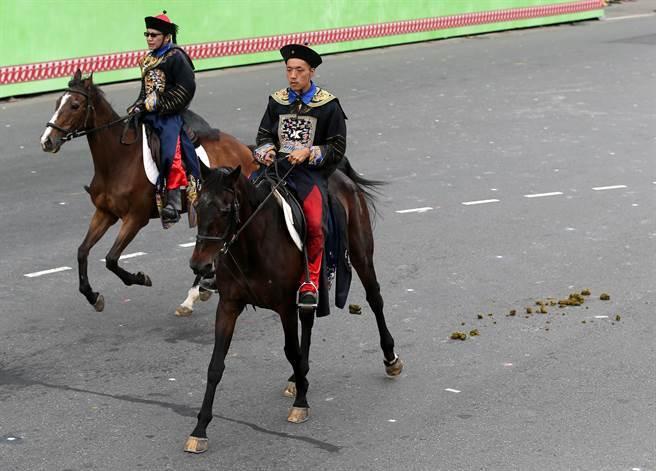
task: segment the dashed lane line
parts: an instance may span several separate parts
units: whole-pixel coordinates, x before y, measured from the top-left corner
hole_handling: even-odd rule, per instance
[[[618,189],[623,189],[628,187],[625,185],[612,185],[610,186],[605,186],[597,187],[593,187],[592,190],[597,191],[611,190]]]
[[[180,247],[191,247],[195,245],[197,243],[195,242],[189,242],[185,243],[181,243],[177,245]]]
[[[66,266],[62,266],[64,267],[60,267],[41,271],[25,274],[23,275],[26,277],[32,278],[54,273],[70,270],[73,268]]]
[[[460,203],[463,205],[469,206],[470,205],[476,205],[492,203],[500,202],[500,200],[496,199],[487,199],[485,200],[469,201]]]
[[[539,193],[533,194],[527,194],[523,196],[526,198],[535,198],[546,197],[563,195],[563,193],[558,191],[556,192]]]
[[[401,214],[412,213],[422,213],[431,210],[433,210],[433,207],[423,207],[419,208],[414,208],[412,209],[398,210],[394,212]]]
[[[122,260],[128,259],[140,256],[147,255],[147,253],[143,252],[137,252],[135,253],[134,253],[122,255],[119,257],[119,261]],[[106,262],[106,259],[102,258],[104,259],[99,260],[102,262]]]

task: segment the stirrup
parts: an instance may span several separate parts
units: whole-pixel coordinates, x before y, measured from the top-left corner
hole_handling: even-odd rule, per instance
[[[318,306],[318,289],[316,285],[310,281],[302,283],[297,293],[297,305],[300,311],[308,311],[315,310]],[[311,286],[312,290],[301,291],[307,286]],[[307,294],[308,296],[304,296]]]

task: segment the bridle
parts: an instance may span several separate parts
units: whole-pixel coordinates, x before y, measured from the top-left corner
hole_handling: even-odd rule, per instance
[[[239,222],[239,201],[233,188],[227,188],[223,191],[233,192],[234,198],[230,208],[222,211],[230,211],[232,217],[230,222],[221,236],[213,236],[201,234],[197,234],[196,239],[197,242],[205,241],[220,242],[224,242],[223,247],[217,252],[221,255],[227,253],[230,247],[262,208],[268,200],[281,185],[286,184],[286,179],[294,168],[292,165],[282,178],[276,183],[272,187],[268,195],[264,198],[253,212],[244,223],[235,232],[228,240],[228,235],[231,229],[238,226]],[[276,168],[276,174],[277,172],[277,165]]]
[[[134,115],[126,115],[103,125],[91,129],[87,129],[87,124],[92,111],[95,116],[95,110],[88,90],[84,91],[79,89],[68,88],[65,90],[69,93],[75,93],[84,96],[86,99],[86,104],[85,119],[81,128],[75,129],[69,129],[63,128],[51,122],[47,122],[46,126],[57,130],[63,133],[64,135],[61,139],[64,143],[78,137],[84,136],[100,130],[108,128],[126,120],[127,119],[132,117]]]
[[[219,253],[223,254],[227,252],[230,246],[236,239],[241,231],[241,229],[235,232],[233,236],[228,241],[228,237],[231,231],[237,227],[240,221],[239,215],[240,213],[240,206],[239,201],[233,188],[228,188],[224,190],[233,194],[234,198],[230,205],[230,208],[218,210],[221,213],[229,213],[229,222],[221,235],[215,236],[201,234],[197,234],[196,239],[197,243],[202,241],[219,242],[225,242]]]

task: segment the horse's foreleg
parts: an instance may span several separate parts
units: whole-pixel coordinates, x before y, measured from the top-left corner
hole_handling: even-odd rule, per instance
[[[193,453],[201,453],[207,450],[208,444],[206,429],[212,418],[212,410],[216,389],[225,369],[225,357],[228,351],[237,319],[244,307],[244,303],[230,302],[221,300],[217,309],[215,328],[215,341],[212,356],[208,370],[206,390],[196,426],[186,442],[184,450]]]
[[[402,371],[403,363],[394,352],[394,340],[387,327],[383,310],[384,304],[377,279],[373,262],[374,243],[367,210],[356,215],[352,214],[353,220],[349,221],[349,245],[351,261],[365,289],[367,301],[375,315],[380,338],[380,343],[384,358],[385,369],[388,376],[398,376]],[[359,202],[367,207],[363,200]]]
[[[302,332],[301,346],[299,345],[298,332],[298,317],[295,305],[284,313],[281,317],[285,338],[284,352],[293,369],[296,389],[296,396],[292,407],[289,412],[288,419],[289,422],[298,423],[305,422],[309,417],[309,406],[307,400],[307,392],[309,383],[306,377],[309,370],[309,351],[311,330],[314,319],[314,315],[301,316]]]
[[[88,256],[91,249],[113,224],[116,222],[117,218],[109,213],[96,209],[91,221],[86,235],[81,245],[79,246],[77,256],[78,260],[79,290],[94,307],[99,312],[104,309],[104,297],[97,292],[94,292],[91,287],[88,278],[87,270],[88,266]]]
[[[120,278],[125,284],[129,286],[134,284],[146,286],[151,286],[152,282],[148,276],[142,272],[134,274],[127,271],[119,266],[118,261],[122,252],[133,239],[141,228],[148,222],[147,217],[144,222],[139,218],[134,218],[128,217],[123,221],[117,237],[114,243],[106,257],[106,267]]]
[[[187,317],[192,315],[193,311],[193,305],[199,300],[205,302],[211,297],[212,291],[201,289],[200,284],[202,277],[199,273],[196,277],[184,301],[176,308],[175,315],[179,317]]]

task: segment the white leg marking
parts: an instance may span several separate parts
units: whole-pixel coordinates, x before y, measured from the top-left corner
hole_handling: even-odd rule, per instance
[[[193,287],[188,290],[188,295],[187,297],[181,305],[181,306],[186,307],[190,309],[193,309],[193,305],[199,298],[199,287],[198,285]]]

